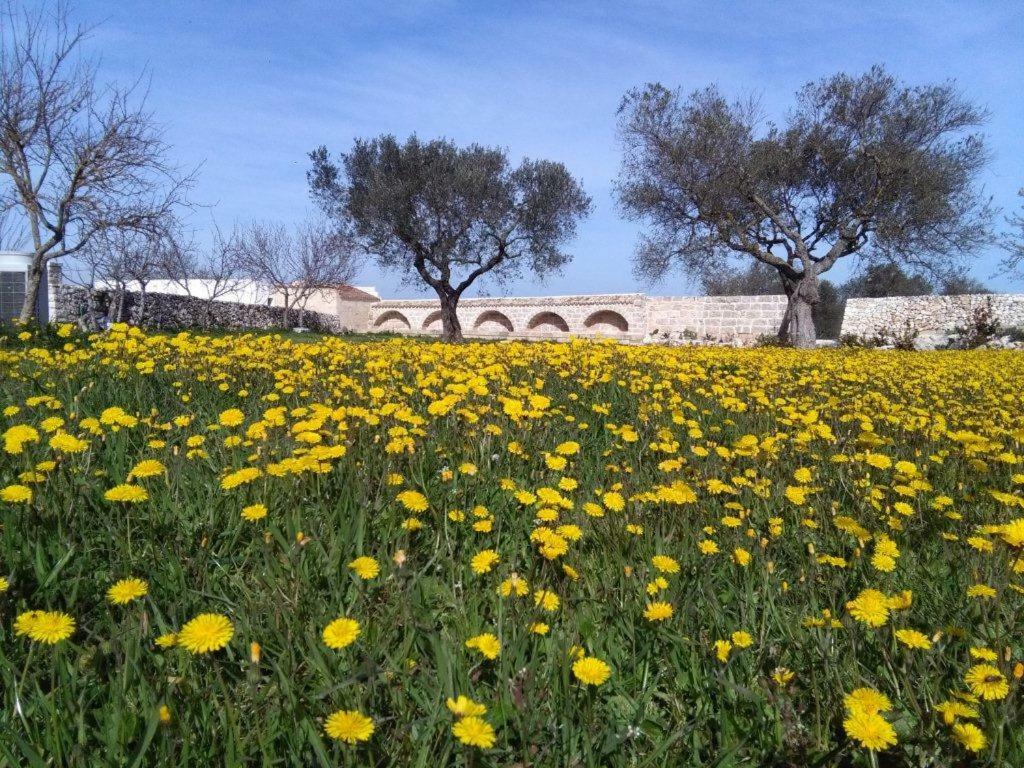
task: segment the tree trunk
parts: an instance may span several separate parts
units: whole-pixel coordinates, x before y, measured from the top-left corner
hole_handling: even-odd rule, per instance
[[[21,323],[26,324],[35,318],[39,293],[46,265],[40,260],[34,258],[32,263],[26,271],[26,289],[24,302],[19,317]]]
[[[816,339],[816,332],[813,319],[814,308],[819,301],[818,276],[807,276],[797,281],[783,280],[788,303],[779,333],[779,339],[799,348],[814,348]]]
[[[458,295],[445,293],[438,291],[441,307],[442,333],[442,340],[448,342],[460,342],[464,340],[461,325],[457,315],[457,311]]]
[[[146,290],[146,283],[140,283],[140,294],[139,311],[137,325],[141,328],[146,327],[145,322],[146,298],[147,297]]]
[[[113,315],[111,319],[111,323],[123,323],[125,303],[125,297],[126,293],[125,289],[119,282],[118,285],[116,296],[117,297],[113,307]]]

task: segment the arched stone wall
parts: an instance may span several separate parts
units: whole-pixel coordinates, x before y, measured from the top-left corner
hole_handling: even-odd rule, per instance
[[[431,333],[440,333],[442,329],[441,311],[437,310],[427,315],[423,320],[421,328],[424,331]]]
[[[381,314],[374,322],[374,328],[381,330],[391,330],[398,331],[411,329],[411,325],[405,315],[395,310],[390,310]]]
[[[786,307],[786,296],[722,297],[702,296],[662,297],[639,294],[598,294],[536,297],[473,297],[460,300],[457,311],[465,336],[527,338],[605,337],[639,341],[646,337],[665,338],[688,334],[687,338],[710,339],[733,342],[756,339],[758,335],[777,332]],[[379,321],[390,313],[399,313],[409,325],[398,328],[392,319],[388,330],[433,335],[441,329],[434,319],[439,313],[440,305],[436,299],[407,299],[403,300],[382,300],[370,306],[371,326],[377,329]]]
[[[535,332],[546,333],[569,333],[569,328],[568,324],[564,318],[556,312],[548,311],[543,311],[533,316],[527,324],[527,329]]]
[[[502,312],[495,310],[488,310],[481,313],[477,318],[473,326],[473,329],[482,333],[490,333],[501,334],[514,332],[514,327],[510,318]]]
[[[603,309],[595,312],[588,317],[584,322],[584,327],[603,334],[612,335],[616,335],[629,332],[630,329],[629,324],[625,317],[616,311]]]

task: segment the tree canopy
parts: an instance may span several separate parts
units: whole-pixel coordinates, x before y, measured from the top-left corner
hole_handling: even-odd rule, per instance
[[[656,280],[676,266],[697,275],[718,274],[739,259],[751,259],[774,268],[790,301],[780,335],[803,347],[814,342],[813,307],[818,301],[818,278],[842,259],[856,255],[866,263],[888,261],[914,271],[944,272],[953,269],[988,236],[992,213],[976,182],[989,157],[979,130],[987,114],[964,98],[951,83],[909,88],[878,66],[861,75],[838,74],[807,85],[797,93],[795,105],[781,125],[765,122],[755,102],[728,101],[714,86],[686,95],[656,83],[627,93],[618,111],[624,158],[617,189],[623,211],[651,226],[637,250],[634,267],[639,276]]]
[[[504,149],[477,146],[459,147],[444,138],[423,142],[413,135],[401,143],[390,135],[370,139],[360,139],[335,163],[323,145],[310,154],[312,166],[307,175],[312,196],[325,212],[343,223],[382,268],[398,270],[406,281],[426,283],[439,296],[444,339],[459,340],[462,336],[456,309],[460,297],[476,281],[484,276],[499,283],[529,272],[541,277],[559,269],[572,258],[563,247],[575,234],[578,221],[590,212],[591,202],[581,185],[560,162],[526,159],[513,168]]]

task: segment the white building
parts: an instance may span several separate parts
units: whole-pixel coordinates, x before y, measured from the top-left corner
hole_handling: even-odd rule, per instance
[[[207,300],[216,292],[215,301],[249,304],[269,305],[272,301],[273,290],[270,286],[256,281],[238,280],[218,285],[212,280],[197,278],[188,278],[181,281],[158,279],[147,281],[145,290],[149,293],[158,293],[176,295],[189,295],[195,298]],[[101,289],[114,290],[117,286],[111,281],[97,280],[96,287]],[[125,285],[125,289],[130,292],[141,292],[141,284],[135,281],[128,281]]]

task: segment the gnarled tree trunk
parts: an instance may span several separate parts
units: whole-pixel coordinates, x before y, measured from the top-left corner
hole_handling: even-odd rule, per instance
[[[441,306],[442,340],[448,342],[460,342],[464,340],[460,321],[457,315],[457,306],[459,294],[452,292],[438,291]]]
[[[814,309],[819,301],[819,278],[815,275],[794,280],[783,278],[784,287],[788,301],[787,308],[779,332],[779,339],[800,348],[814,348],[816,339],[816,333],[813,317]]]

